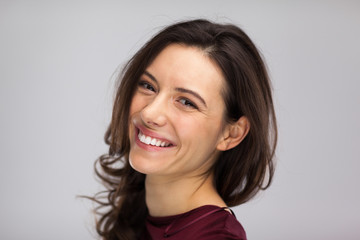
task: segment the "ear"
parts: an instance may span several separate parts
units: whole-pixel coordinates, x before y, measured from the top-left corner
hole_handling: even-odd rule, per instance
[[[242,116],[238,121],[234,123],[228,124],[225,128],[222,139],[220,141],[217,146],[217,150],[221,151],[225,151],[235,147],[245,138],[248,133],[250,128],[250,124],[247,118],[248,117]]]

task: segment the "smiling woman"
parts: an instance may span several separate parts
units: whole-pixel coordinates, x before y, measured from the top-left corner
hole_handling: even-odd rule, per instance
[[[138,88],[133,97],[130,110],[130,163],[134,169],[147,175],[147,180],[151,181],[154,176],[162,176],[185,179],[185,176],[193,177],[204,174],[210,167],[215,159],[217,144],[224,138],[223,134],[225,105],[221,93],[225,83],[221,71],[202,51],[195,47],[184,46],[179,44],[171,44],[164,49],[146,69],[145,74],[141,76]],[[166,143],[166,147],[156,146],[156,143]],[[146,141],[139,139],[139,135]]]
[[[110,146],[109,153],[98,158],[96,172],[109,190],[92,198],[100,204],[98,211],[100,218],[97,224],[97,232],[105,239],[246,239],[245,231],[228,207],[239,205],[249,200],[260,190],[269,187],[273,174],[273,159],[277,136],[276,123],[271,93],[270,82],[263,62],[255,46],[244,32],[234,25],[220,25],[202,19],[174,24],[164,29],[139,50],[129,62],[120,78],[121,83],[117,91],[111,123],[105,136],[106,143]],[[107,206],[105,213],[99,209]]]

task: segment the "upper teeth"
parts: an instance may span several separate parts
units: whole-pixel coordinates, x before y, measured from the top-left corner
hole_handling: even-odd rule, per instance
[[[171,144],[157,139],[156,138],[152,138],[148,136],[145,136],[140,130],[138,136],[140,140],[140,141],[148,145],[158,146],[159,148],[159,146],[164,147],[166,147],[170,145]]]

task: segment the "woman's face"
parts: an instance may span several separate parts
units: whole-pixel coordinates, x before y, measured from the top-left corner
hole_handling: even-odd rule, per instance
[[[217,145],[223,139],[222,132],[224,125],[223,119],[225,108],[223,98],[221,94],[224,87],[224,81],[222,73],[218,66],[198,48],[175,44],[172,44],[165,48],[145,71],[139,80],[137,89],[132,100],[130,111],[129,132],[131,148],[130,153],[130,164],[136,170],[148,175],[153,175],[177,177],[194,176],[205,172],[210,168],[217,156]]]

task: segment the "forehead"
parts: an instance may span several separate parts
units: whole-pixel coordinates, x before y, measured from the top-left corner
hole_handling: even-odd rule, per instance
[[[177,85],[173,87],[186,87],[195,90],[206,98],[206,95],[220,95],[225,83],[222,72],[218,65],[213,60],[207,56],[205,52],[196,47],[180,45],[181,44],[171,44],[161,51],[159,55],[154,60],[147,69],[150,73],[154,75],[157,80],[163,83]]]

